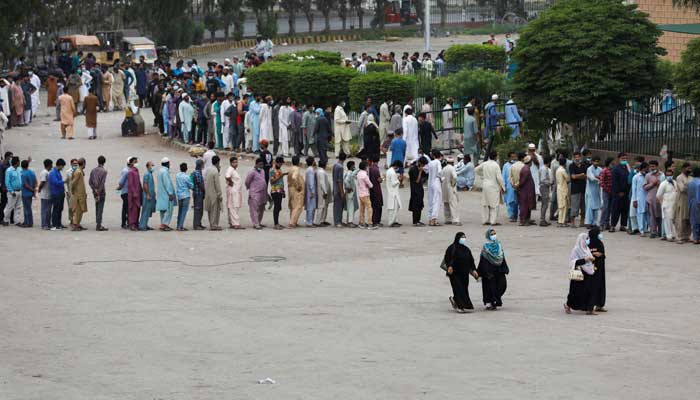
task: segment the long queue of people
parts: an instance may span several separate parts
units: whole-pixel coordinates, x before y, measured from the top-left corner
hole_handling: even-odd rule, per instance
[[[117,189],[122,199],[121,228],[136,231],[151,230],[150,219],[154,213],[160,213],[160,231],[170,231],[175,206],[178,208],[176,230],[185,231],[187,214],[191,204],[194,211],[192,230],[205,230],[202,220],[205,210],[208,214],[209,230],[222,230],[220,216],[225,209],[228,213],[228,226],[233,229],[244,229],[239,220],[246,190],[251,223],[255,229],[264,229],[263,218],[266,205],[273,210],[274,229],[285,229],[279,219],[284,198],[288,197],[290,216],[288,228],[296,228],[305,209],[303,225],[310,228],[329,226],[374,229],[384,226],[399,227],[398,212],[402,207],[399,189],[404,183],[404,162],[395,159],[383,175],[379,165],[379,155],[372,155],[357,164],[341,153],[330,174],[326,170],[328,161],[308,156],[305,160],[306,170],[302,169],[301,158],[295,155],[291,159],[292,166],[285,172],[285,158],[275,157],[267,149],[269,144],[264,140],[260,143],[262,151],[253,168],[243,179],[238,172],[238,157],[230,156],[224,176],[225,188],[221,184],[221,160],[211,148],[197,160],[191,174],[187,163],[180,164],[174,182],[171,176],[169,159],[163,158],[157,171],[153,162],[147,161],[142,175],[137,157],[129,157],[125,168],[121,172]],[[88,192],[94,196],[96,231],[108,230],[102,223],[105,200],[107,194],[105,156],[98,157],[96,166],[87,174],[87,161],[83,158],[71,159],[68,165],[64,159],[44,160],[39,176],[30,167],[31,159],[22,160],[8,151],[1,166],[3,224],[29,228],[34,226],[32,201],[39,196],[42,229],[61,230],[65,228],[62,221],[63,209],[67,205],[71,230],[85,230],[82,221],[87,209]],[[408,177],[411,193],[409,208],[414,226],[425,226],[421,219],[424,206],[424,185],[428,186],[429,226],[439,226],[440,211],[444,210],[445,224],[460,225],[457,191],[465,182],[458,175],[452,158],[446,158],[436,149],[430,156],[423,155],[409,166]],[[385,226],[382,222],[382,210],[386,207],[389,216]],[[333,214],[331,225],[328,215],[331,204]],[[386,187],[386,198],[382,192],[382,186]],[[458,167],[465,165],[461,159]],[[354,217],[359,210],[359,220]]]

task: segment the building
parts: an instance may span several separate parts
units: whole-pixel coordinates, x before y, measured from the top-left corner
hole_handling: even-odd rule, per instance
[[[675,62],[680,61],[681,54],[686,47],[688,42],[694,38],[700,38],[700,13],[691,9],[674,7],[672,0],[633,0],[629,3],[637,4],[639,10],[649,14],[651,21],[659,25],[663,33],[659,41],[659,45],[668,51],[666,58]]]

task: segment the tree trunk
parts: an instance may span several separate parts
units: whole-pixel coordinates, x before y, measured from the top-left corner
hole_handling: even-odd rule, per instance
[[[289,25],[288,34],[291,35],[295,35],[296,33],[295,25],[296,19],[296,14],[294,10],[289,10],[288,13],[288,27]]]
[[[306,12],[305,15],[307,20],[308,26],[308,31],[309,33],[313,32],[313,27],[314,17],[313,12]]]
[[[324,12],[323,13],[325,21],[325,25],[324,32],[328,33],[329,31],[330,33],[330,10],[328,10]]]
[[[440,20],[440,25],[441,27],[445,27],[447,20],[447,5],[443,3],[441,3],[440,10],[441,15]]]
[[[224,28],[225,41],[227,41],[229,40],[230,26],[229,20],[224,23]]]
[[[358,21],[359,28],[360,30],[364,28],[363,21],[363,17],[364,13],[361,7],[358,7],[357,9]]]

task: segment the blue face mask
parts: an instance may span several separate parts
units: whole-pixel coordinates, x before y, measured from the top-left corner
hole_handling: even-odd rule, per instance
[[[629,165],[627,164],[629,163],[625,160],[621,160],[623,161],[620,161],[620,165],[625,166]]]
[[[462,246],[466,246],[466,238],[463,237],[459,239],[459,244],[464,245]]]
[[[673,177],[671,176],[667,176],[666,179],[669,183],[672,183],[673,181]]]
[[[590,245],[590,239],[586,239],[586,244],[587,246]]]
[[[496,241],[497,240],[497,236],[498,235],[494,234],[490,236],[490,240],[492,241]]]
[[[598,239],[601,241],[603,241],[603,235],[601,232],[598,236]]]

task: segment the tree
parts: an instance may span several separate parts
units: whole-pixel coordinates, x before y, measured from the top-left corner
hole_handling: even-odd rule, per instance
[[[296,23],[296,15],[297,11],[301,8],[302,4],[301,0],[282,0],[281,5],[288,13],[288,25],[289,27],[288,31],[289,35],[295,35],[296,31],[295,25]]]
[[[443,27],[446,25],[447,17],[447,11],[448,1],[446,0],[437,0],[437,7],[439,8],[440,12],[440,26]]]
[[[313,10],[313,0],[300,0],[302,1],[301,6],[302,11],[304,14],[307,20],[308,26],[308,32],[313,32],[314,15]]]
[[[696,12],[700,13],[700,0],[673,0],[673,5],[677,7],[687,8],[695,11]]]
[[[336,0],[316,0],[317,9],[321,12],[324,17],[325,23],[324,32],[328,33],[330,30],[330,13],[333,8],[336,4]]]
[[[375,15],[373,23],[379,28],[377,29],[383,30],[385,26],[385,9],[387,4],[387,0],[376,0],[375,5]]]
[[[215,38],[215,33],[221,26],[221,21],[218,15],[210,12],[210,13],[205,14],[203,22],[205,27],[210,33],[210,37],[213,41]]]
[[[363,29],[363,21],[364,11],[362,7],[362,0],[349,0],[350,5],[351,9],[355,10],[356,13],[358,17],[358,21],[359,29]]]
[[[661,32],[648,18],[647,14],[637,11],[636,5],[628,5],[616,0],[562,0],[555,3],[553,7],[543,12],[522,31],[514,56],[517,67],[514,78],[514,91],[518,102],[535,118],[546,120],[556,118],[560,121],[574,124],[587,117],[600,121],[612,112],[624,107],[628,100],[644,97],[654,93],[657,74],[657,56],[666,52],[656,45]]]
[[[690,41],[686,49],[682,54],[680,63],[676,65],[674,73],[674,84],[676,92],[691,102],[696,108],[700,107],[700,68],[697,67],[700,65],[700,39],[697,38]]]
[[[258,34],[263,34],[267,32],[270,24],[270,18],[274,17],[274,12],[272,11],[275,4],[275,0],[248,0],[247,3],[248,7],[254,12],[256,19],[256,27]],[[276,25],[276,19],[275,22]]]
[[[342,29],[344,32],[347,28],[347,23],[346,25],[348,14],[348,9],[347,0],[339,0],[338,3],[338,12],[340,19],[341,17],[342,25]]]
[[[243,11],[243,0],[218,0],[217,4],[218,6],[218,11],[221,17],[221,24],[224,30],[225,41],[229,39],[230,28],[232,24],[240,23],[245,20],[245,15]],[[237,31],[235,27],[233,31]],[[236,38],[240,40],[240,37]],[[242,30],[241,35],[242,37]]]

